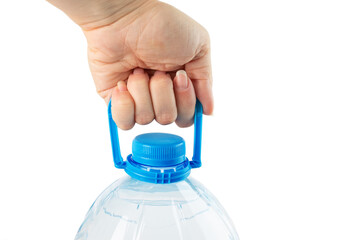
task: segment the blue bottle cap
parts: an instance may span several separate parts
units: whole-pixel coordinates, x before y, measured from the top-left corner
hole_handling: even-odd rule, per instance
[[[156,167],[167,167],[176,165],[181,163],[185,161],[186,157],[185,156],[186,151],[185,148],[185,143],[184,139],[179,136],[171,134],[165,133],[148,133],[139,135],[133,140],[132,147],[132,159],[136,162],[145,165]]]
[[[133,140],[132,150],[132,154],[127,157],[127,163],[124,169],[130,176],[139,180],[154,183],[161,183],[159,184],[170,183],[180,181],[185,179],[189,176],[191,169],[190,161],[185,156],[185,143],[184,139],[176,135],[164,133],[148,133],[139,135]]]

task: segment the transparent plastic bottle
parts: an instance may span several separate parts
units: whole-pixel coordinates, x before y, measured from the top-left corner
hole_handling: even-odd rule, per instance
[[[194,151],[192,161],[185,157],[185,141],[180,136],[164,133],[151,133],[138,135],[132,142],[132,152],[124,162],[121,156],[117,127],[112,118],[110,101],[108,111],[110,131],[114,163],[117,168],[124,169],[129,176],[118,180],[111,185],[99,196],[90,209],[74,240],[238,240],[239,238],[230,220],[225,211],[213,195],[201,184],[189,177],[191,169],[201,167],[201,143],[202,121],[202,105],[197,101],[194,120]]]
[[[111,185],[100,195],[91,208],[77,234],[76,240],[239,240],[238,236],[229,218],[223,208],[212,194],[203,186],[198,182],[191,178],[171,184],[155,184],[142,181],[130,177],[126,177],[116,181]]]

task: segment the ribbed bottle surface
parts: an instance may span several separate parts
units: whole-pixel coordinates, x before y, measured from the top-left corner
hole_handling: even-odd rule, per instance
[[[141,181],[130,177],[126,177],[117,181],[106,189],[97,199],[89,211],[74,240],[193,240],[240,240],[231,221],[226,212],[217,200],[207,189],[194,179],[189,178],[183,181],[170,184],[154,184]]]

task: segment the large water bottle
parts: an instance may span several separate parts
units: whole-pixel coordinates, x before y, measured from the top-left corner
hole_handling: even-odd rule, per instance
[[[215,197],[203,186],[195,180],[189,177],[190,169],[200,167],[202,118],[202,105],[197,101],[194,122],[194,154],[191,162],[185,156],[185,141],[179,136],[163,133],[150,133],[137,136],[133,141],[132,152],[124,162],[121,156],[117,128],[112,118],[110,101],[108,111],[113,155],[115,166],[125,170],[128,176],[118,180],[108,187],[97,199],[91,207],[74,240],[238,240],[239,238],[227,214]]]

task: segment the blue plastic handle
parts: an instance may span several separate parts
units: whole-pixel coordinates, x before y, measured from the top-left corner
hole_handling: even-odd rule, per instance
[[[193,155],[192,160],[190,164],[192,168],[198,168],[202,166],[201,159],[201,154],[202,132],[202,122],[203,110],[202,105],[198,99],[196,102],[194,117],[194,138]],[[119,139],[118,134],[118,130],[117,126],[112,117],[111,106],[111,99],[108,106],[108,113],[109,125],[111,141],[112,151],[114,164],[116,168],[124,169],[127,163],[123,159],[121,155]]]

